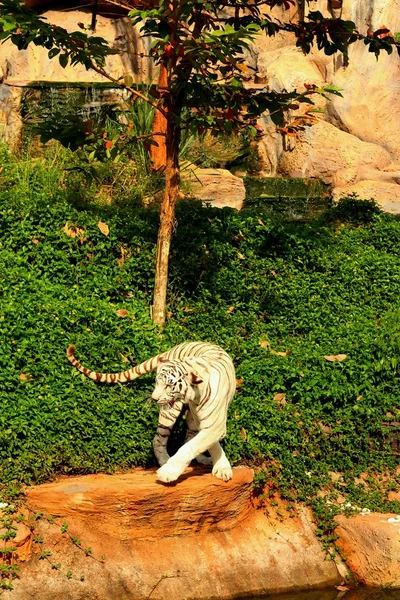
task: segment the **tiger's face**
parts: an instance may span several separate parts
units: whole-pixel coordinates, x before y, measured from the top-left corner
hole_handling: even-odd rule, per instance
[[[160,405],[171,405],[175,402],[182,401],[185,403],[195,399],[196,391],[193,386],[202,382],[196,376],[182,361],[176,360],[171,360],[167,362],[160,363],[157,372],[155,389],[152,394],[152,399]]]

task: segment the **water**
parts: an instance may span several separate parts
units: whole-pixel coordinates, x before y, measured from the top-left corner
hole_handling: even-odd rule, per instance
[[[327,210],[331,205],[330,188],[320,180],[311,178],[306,179],[296,178],[289,179],[276,177],[266,178],[256,178],[246,177],[244,180],[246,191],[245,207],[250,208],[254,207],[268,214],[279,216],[287,221],[308,221]]]
[[[102,124],[106,122],[107,117],[115,118],[117,105],[121,102],[123,93],[120,89],[104,84],[95,85],[55,83],[36,82],[25,88],[23,94],[21,104],[21,116],[24,121],[24,125],[22,133],[22,143],[29,143],[32,138],[32,129],[37,123],[50,120],[55,113],[61,113],[61,115],[77,115],[84,121],[90,119],[97,123]]]
[[[268,598],[271,600],[400,600],[400,590],[394,590],[379,588],[369,588],[359,587],[355,589],[347,591],[339,591],[335,588],[320,590],[314,590],[265,596],[256,598],[253,600],[264,600]]]

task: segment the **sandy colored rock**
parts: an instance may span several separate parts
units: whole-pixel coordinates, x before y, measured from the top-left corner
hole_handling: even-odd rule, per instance
[[[48,51],[44,48],[30,44],[27,50],[18,50],[16,46],[10,42],[0,45],[0,65],[4,74],[4,80],[11,85],[25,85],[30,82],[41,81],[66,82],[103,82],[108,81],[92,70],[88,70],[82,65],[61,67],[57,58],[53,59],[48,59]],[[127,17],[114,19],[99,15],[97,19],[96,36],[102,37],[111,43],[111,47],[120,49],[120,54],[107,57],[105,69],[112,76],[116,78],[129,74],[138,82],[148,81],[156,75],[157,70],[147,57],[141,58],[140,53],[148,54],[150,43],[148,39],[141,39],[138,27],[134,28]],[[90,27],[91,13],[83,10],[65,11],[48,10],[41,15],[52,24],[60,26],[70,31],[81,31],[78,25],[79,21],[86,27]],[[131,53],[133,47],[136,53]]]
[[[333,178],[333,185],[336,187],[343,187],[348,185],[355,184],[361,181],[369,180],[377,182],[398,183],[400,182],[400,165],[390,165],[383,171],[370,167],[361,165],[356,167],[343,169],[336,172]]]
[[[345,169],[355,169],[366,166],[379,170],[384,169],[391,161],[389,153],[383,148],[377,145],[361,141],[356,137],[338,129],[325,121],[321,121],[299,133],[293,150],[282,155],[279,165],[280,174],[291,177],[319,177],[326,183],[333,183],[334,175],[339,171]]]
[[[365,141],[376,143],[387,149],[395,160],[400,160],[400,152],[397,133],[400,128],[400,108],[399,59],[393,55],[389,56],[383,54],[377,63],[374,55],[368,51],[364,44],[360,43],[350,50],[350,63],[348,67],[338,69],[333,77],[333,83],[340,88],[343,98],[337,97],[332,97],[328,109],[328,119],[336,125]]]
[[[280,49],[263,52],[259,54],[257,66],[260,72],[264,72],[268,74],[268,88],[273,91],[280,92],[285,89],[289,91],[297,89],[300,93],[305,91],[304,83],[320,86],[324,84],[320,71],[315,66],[298,48],[285,48],[284,52]],[[319,100],[316,96],[315,101]]]
[[[245,190],[243,179],[234,175],[225,169],[204,168],[190,167],[183,170],[181,174],[183,179],[186,181],[189,187],[189,195],[218,208],[226,207],[230,207],[238,210],[242,208],[246,193]]]
[[[399,59],[395,53],[389,56],[383,52],[377,61],[373,53],[369,53],[364,43],[360,42],[351,46],[349,56],[350,62],[348,67],[343,68],[339,56],[333,60],[337,66],[331,81],[342,89],[343,98],[333,97],[329,107],[329,118],[340,127],[364,140],[379,144],[388,150],[397,161],[400,156],[397,133],[400,126],[400,80]],[[357,22],[358,30],[365,34],[370,26],[374,31],[386,25],[394,34],[400,30],[400,0],[355,0],[351,2],[343,2],[343,18]]]
[[[343,516],[335,517],[340,526],[335,530],[339,537],[336,543],[347,557],[346,561],[349,567],[358,580],[365,585],[400,588],[400,520],[396,522],[389,522],[397,515],[372,513],[364,516],[358,515],[349,519]]]
[[[35,546],[35,555],[30,562],[20,565],[20,578],[14,582],[15,592],[3,594],[6,599],[29,600],[34,596],[44,600],[145,600],[151,595],[152,600],[171,598],[175,600],[216,600],[330,586],[340,583],[343,577],[333,562],[326,561],[320,544],[316,538],[310,512],[303,509],[290,518],[283,506],[277,515],[275,506],[256,507],[252,495],[252,470],[235,467],[232,481],[226,483],[216,480],[205,468],[188,469],[187,477],[173,486],[157,483],[154,470],[146,471],[139,470],[122,475],[100,475],[68,478],[26,490],[27,502],[32,511],[43,510],[45,515],[52,512],[58,516],[52,524],[44,518],[37,521],[35,534],[43,538],[43,543]],[[61,569],[53,570],[49,562],[38,560],[38,554],[45,549],[50,552],[50,563],[61,564]],[[61,534],[61,524],[68,523],[68,531]],[[73,543],[72,536],[80,542],[80,548]],[[91,556],[86,556],[86,548],[91,548]],[[66,577],[66,571],[72,572],[71,580]]]
[[[9,144],[10,150],[15,150],[18,148],[23,124],[19,113],[22,94],[22,89],[10,87],[4,84],[0,84],[0,138]]]
[[[389,183],[380,181],[366,180],[343,187],[333,188],[333,198],[335,201],[353,194],[356,194],[359,199],[364,200],[375,199],[383,211],[391,213],[395,215],[400,215],[400,185],[393,183]]]
[[[261,167],[259,175],[262,177],[272,177],[276,176],[281,156],[286,145],[286,140],[279,132],[276,126],[269,117],[265,117],[258,120],[258,124],[262,131],[262,137],[258,144],[258,151],[261,163]]]

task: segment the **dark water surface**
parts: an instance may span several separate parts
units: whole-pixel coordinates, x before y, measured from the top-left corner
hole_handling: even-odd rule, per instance
[[[306,222],[326,211],[331,206],[330,188],[319,179],[307,178],[291,178],[271,177],[267,178],[245,177],[246,198],[245,203],[246,208],[254,208],[270,215],[280,216],[284,221],[295,221]]]
[[[305,591],[258,597],[254,600],[264,600],[267,598],[271,600],[358,600],[400,600],[400,590],[393,590],[381,588],[369,588],[359,587],[355,589],[347,591],[339,591],[335,588],[320,590]]]

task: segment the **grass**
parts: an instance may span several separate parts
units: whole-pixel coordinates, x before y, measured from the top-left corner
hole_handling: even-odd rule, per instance
[[[44,482],[60,473],[90,473],[154,464],[152,441],[157,419],[157,408],[148,401],[154,378],[149,375],[129,385],[106,386],[97,384],[72,369],[65,356],[65,347],[74,342],[80,361],[96,370],[119,371],[185,340],[204,340],[222,345],[232,356],[237,367],[238,389],[230,410],[225,448],[232,463],[250,463],[263,469],[258,481],[266,481],[289,499],[317,503],[320,492],[329,488],[332,497],[342,493],[364,507],[400,511],[399,504],[388,500],[388,492],[398,484],[394,471],[399,464],[382,423],[400,420],[400,221],[379,211],[374,204],[348,200],[311,224],[287,224],[267,218],[260,209],[237,213],[228,209],[202,208],[198,202],[181,203],[177,211],[178,227],[172,247],[169,293],[169,320],[162,334],[150,320],[158,213],[128,201],[117,207],[90,202],[96,191],[96,183],[87,184],[79,173],[66,180],[60,160],[22,163],[2,149],[0,181],[0,288],[2,296],[0,323],[1,356],[0,383],[0,481],[4,484]],[[340,483],[331,483],[331,471],[341,473]],[[347,355],[343,360],[329,361],[326,356]],[[110,234],[104,235],[98,223],[106,223]],[[118,309],[126,309],[127,316],[119,317]]]

